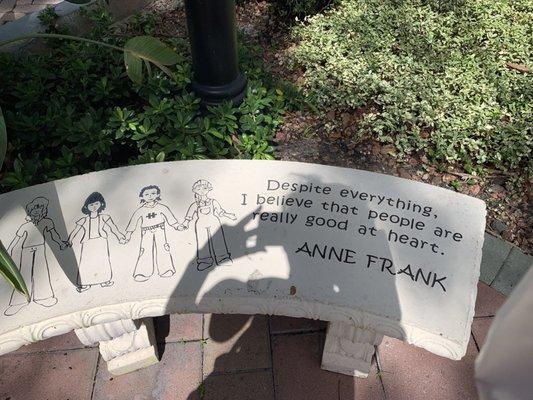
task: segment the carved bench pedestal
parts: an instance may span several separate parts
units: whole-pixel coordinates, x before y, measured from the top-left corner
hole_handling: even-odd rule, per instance
[[[98,342],[101,356],[107,363],[109,372],[115,375],[125,374],[155,364],[159,361],[152,317],[140,320],[122,320],[110,323],[105,323],[87,328],[77,329],[75,332],[80,341],[85,345],[94,345]]]
[[[361,329],[353,325],[339,322],[329,322],[327,332],[322,361],[322,369],[357,377],[366,378],[370,372],[372,357],[375,351],[375,346],[380,344],[383,338],[383,335],[372,331]]]

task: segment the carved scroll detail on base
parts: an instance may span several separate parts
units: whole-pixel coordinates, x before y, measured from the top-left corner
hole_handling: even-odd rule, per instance
[[[375,350],[375,346],[380,344],[384,335],[375,332],[359,328],[352,324],[348,324],[339,322],[329,322],[328,328],[322,361],[322,368],[330,371],[363,378],[367,377],[371,367],[371,363]]]
[[[99,342],[99,349],[103,359],[108,362],[108,370],[115,375],[119,375],[134,371],[154,364],[158,362],[158,355],[152,318],[147,318],[138,321],[128,320],[122,320],[98,325],[87,328],[83,328],[75,331],[81,342],[86,345],[92,345]]]
[[[463,340],[454,340],[414,326],[359,310],[314,302],[302,301],[291,298],[263,299],[265,298],[239,297],[224,298],[214,297],[204,297],[197,303],[193,297],[178,297],[154,299],[108,305],[53,317],[40,322],[21,327],[0,335],[0,355],[10,352],[30,343],[67,333],[71,331],[121,320],[133,320],[177,313],[211,313],[234,314],[266,314],[317,319],[359,326],[366,330],[379,332],[387,336],[399,339],[426,349],[437,355],[457,360],[465,355],[470,333],[465,331]]]
[[[110,322],[80,329],[76,329],[75,332],[80,341],[85,345],[90,346],[94,345],[99,342],[108,341],[139,329],[141,323],[131,320],[117,320],[119,321]]]

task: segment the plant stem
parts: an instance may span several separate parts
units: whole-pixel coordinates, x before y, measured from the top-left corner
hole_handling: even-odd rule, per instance
[[[0,47],[19,41],[28,39],[37,38],[63,39],[73,40],[95,44],[110,48],[114,50],[123,52],[125,50],[119,46],[115,46],[107,43],[85,38],[81,37],[59,34],[55,34],[37,33],[35,34],[25,35],[12,39],[6,41],[0,42]]]

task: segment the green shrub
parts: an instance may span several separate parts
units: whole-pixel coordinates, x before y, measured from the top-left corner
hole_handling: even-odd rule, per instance
[[[461,163],[467,167],[492,164],[501,169],[520,168],[532,169],[531,150],[532,142],[533,96],[532,75],[507,68],[507,61],[533,67],[533,3],[529,0],[466,0],[449,2],[432,0],[342,0],[336,9],[310,19],[294,30],[299,42],[290,56],[293,63],[304,70],[304,90],[315,104],[324,109],[350,110],[364,107],[367,111],[358,126],[358,135],[376,135],[382,142],[395,143],[400,155],[420,150],[425,151],[435,160]]]
[[[331,5],[337,2],[337,0],[271,0],[275,14],[284,18],[305,18],[303,17],[314,15],[322,11]],[[241,5],[252,2],[252,0],[236,0],[236,5]]]
[[[333,2],[333,0],[274,0],[274,6],[277,13],[282,16],[292,18],[296,17],[301,18],[308,16],[314,15],[318,13],[323,10]]]
[[[86,43],[63,41],[48,41],[51,47],[48,53],[18,58],[10,54],[0,54],[0,106],[3,110],[9,135],[9,147],[4,174],[0,182],[1,190],[7,190],[82,173],[129,164],[169,160],[216,158],[272,158],[273,150],[270,143],[286,109],[290,106],[282,87],[271,79],[261,63],[256,48],[244,46],[240,49],[243,68],[249,80],[248,92],[243,103],[238,107],[227,104],[202,110],[198,99],[188,90],[191,72],[188,44],[180,39],[167,41],[183,58],[172,70],[177,78],[172,80],[158,70],[152,69],[150,77],[141,85],[134,84],[126,77],[122,53]],[[122,46],[127,37],[109,35],[108,16],[93,14],[96,24],[91,37]],[[132,30],[144,32],[153,25],[152,19],[135,18]]]

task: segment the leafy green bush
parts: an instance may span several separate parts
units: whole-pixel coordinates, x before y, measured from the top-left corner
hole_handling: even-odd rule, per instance
[[[351,110],[363,107],[367,111],[358,126],[358,135],[375,134],[381,141],[395,144],[401,155],[419,150],[426,151],[435,160],[462,163],[468,169],[474,166],[492,164],[501,169],[521,167],[532,171],[531,149],[532,145],[533,95],[532,75],[509,68],[506,63],[510,62],[533,67],[533,6],[530,0],[467,0],[448,2],[437,0],[342,0],[336,9],[308,20],[307,24],[298,26],[295,32],[299,42],[290,57],[294,64],[304,68],[304,89],[316,105],[325,109]]]
[[[169,160],[215,158],[272,158],[271,140],[286,108],[291,106],[281,87],[272,81],[255,53],[257,49],[247,46],[241,48],[243,67],[249,80],[248,92],[243,103],[238,107],[227,104],[202,110],[199,100],[187,90],[191,74],[187,42],[176,39],[167,41],[183,58],[172,69],[176,80],[170,79],[160,71],[153,69],[147,81],[140,85],[133,84],[126,75],[122,54],[97,46],[78,42],[50,41],[51,49],[46,54],[34,55],[18,58],[10,54],[0,54],[0,68],[2,75],[0,86],[0,106],[3,110],[10,139],[5,173],[0,182],[3,191],[86,172],[129,164]],[[121,46],[128,39],[112,35],[102,26],[109,23],[108,16],[102,15],[100,10],[91,37]],[[137,18],[132,31],[146,32],[145,19]]]
[[[339,0],[271,0],[274,12],[279,16],[286,18],[296,18],[294,17],[302,18],[317,14],[338,1]],[[239,5],[252,2],[252,0],[236,0],[236,4]]]
[[[275,5],[274,5],[276,12],[280,15],[286,17],[294,18],[295,17],[302,18],[316,14],[324,9],[334,1],[332,0],[274,0]]]

